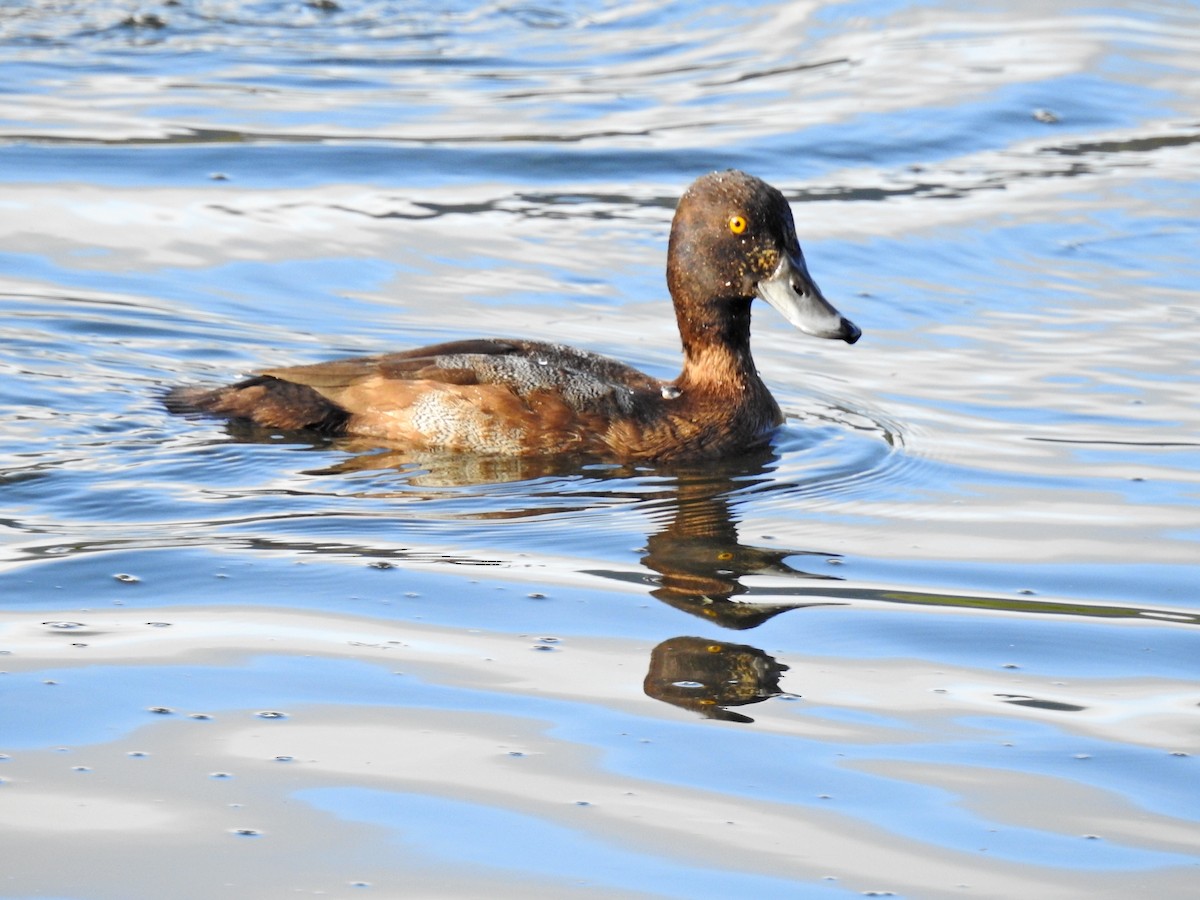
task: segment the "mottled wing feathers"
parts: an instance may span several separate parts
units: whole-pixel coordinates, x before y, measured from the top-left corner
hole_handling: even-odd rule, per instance
[[[261,374],[292,383],[305,385],[323,392],[334,393],[364,380],[377,378],[408,381],[424,380],[454,384],[473,384],[479,382],[468,357],[501,357],[519,352],[518,346],[510,342],[480,339],[447,342],[406,351],[372,356],[348,358],[307,365],[265,369]],[[455,365],[444,365],[447,359],[454,359]]]
[[[527,341],[470,340],[449,342],[403,352],[267,370],[261,374],[312,388],[337,403],[352,402],[350,397],[386,391],[389,382],[428,382],[445,385],[493,385],[511,390],[517,397],[527,397],[533,393],[558,392],[569,406],[581,410],[596,411],[614,401],[621,410],[625,405],[620,397],[632,390],[655,389],[657,382],[633,368],[606,357],[555,344]]]

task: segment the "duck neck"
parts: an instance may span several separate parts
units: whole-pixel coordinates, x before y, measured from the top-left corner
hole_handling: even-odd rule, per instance
[[[679,380],[680,386],[698,388],[711,395],[741,399],[754,392],[762,385],[754,365],[750,350],[750,303],[748,299],[736,298],[703,310],[681,311],[678,317],[684,353],[684,368]]]

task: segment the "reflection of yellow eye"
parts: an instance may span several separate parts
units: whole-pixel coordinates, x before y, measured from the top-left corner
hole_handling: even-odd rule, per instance
[[[747,222],[741,215],[734,215],[729,218],[728,222],[728,226],[731,232],[735,234],[741,234],[747,229]]]

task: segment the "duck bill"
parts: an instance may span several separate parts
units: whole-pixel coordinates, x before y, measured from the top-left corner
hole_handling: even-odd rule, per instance
[[[851,345],[861,337],[861,330],[837,311],[825,298],[809,274],[802,255],[797,253],[784,255],[774,273],[757,284],[757,294],[776,309],[784,318],[804,333],[821,338],[843,340]]]

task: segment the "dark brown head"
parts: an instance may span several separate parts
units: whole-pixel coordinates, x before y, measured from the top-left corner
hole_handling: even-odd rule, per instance
[[[667,276],[686,350],[697,341],[725,340],[748,341],[749,304],[757,296],[767,301],[797,328],[810,335],[855,343],[862,332],[826,301],[809,274],[796,235],[790,207],[781,192],[761,180],[736,169],[700,176],[685,192],[678,205],[672,227],[668,257]]]

